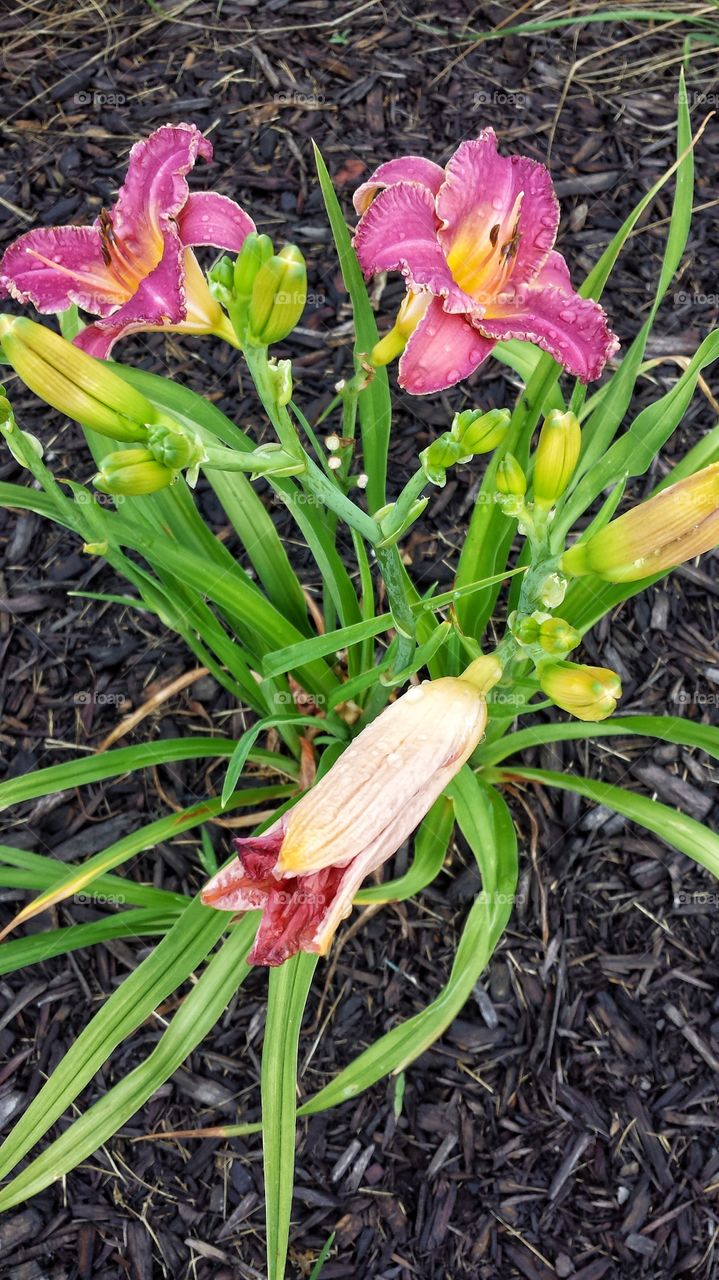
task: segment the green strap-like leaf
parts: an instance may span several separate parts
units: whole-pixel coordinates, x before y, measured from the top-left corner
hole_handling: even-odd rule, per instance
[[[719,729],[674,716],[630,716],[611,718],[596,724],[588,724],[575,721],[542,724],[522,729],[488,746],[480,746],[475,758],[489,766],[497,764],[511,755],[531,747],[555,741],[567,741],[632,734],[652,737],[672,743],[699,748],[719,760]]]
[[[6,928],[6,932],[73,894],[78,893],[99,876],[111,870],[136,855],[199,825],[218,814],[225,808],[260,805],[296,794],[295,784],[288,784],[260,788],[246,788],[234,793],[223,807],[220,797],[209,798],[175,814],[171,814],[146,825],[130,833],[68,871],[59,881],[23,908]]]
[[[33,964],[86,947],[92,946],[116,938],[135,938],[165,935],[176,922],[182,907],[171,913],[141,909],[117,912],[100,920],[49,930],[23,938],[6,941],[0,948],[0,974],[10,973]]]
[[[72,787],[77,787],[120,776],[138,769],[172,763],[176,761],[230,756],[235,748],[235,741],[221,738],[197,738],[167,739],[120,748],[71,760],[10,779],[0,784],[0,810]],[[277,753],[255,747],[249,757],[256,763],[293,777],[297,777],[298,767],[294,761]]]
[[[172,929],[153,951],[112,993],[99,1011],[72,1043],[66,1054],[22,1115],[0,1148],[0,1177],[6,1176],[62,1115],[119,1044],[137,1029],[159,1004],[180,986],[212,950],[228,924],[226,914],[203,907],[198,899],[187,907]],[[110,1133],[118,1126],[113,1123]]]
[[[44,855],[0,844],[0,863],[12,869],[6,872],[0,868],[0,884],[39,890],[45,890],[58,884],[67,874],[66,865],[50,855]],[[106,896],[115,901],[150,908],[156,912],[166,913],[185,908],[191,900],[186,895],[157,889],[150,885],[138,883],[130,878],[106,874],[95,878],[88,890],[88,896]]]
[[[301,952],[270,972],[267,1013],[262,1059],[262,1104],[265,1197],[267,1236],[268,1280],[284,1280],[289,1234],[294,1180],[298,1043],[304,1010],[318,956]]]
[[[246,475],[237,472],[229,475],[210,469],[206,474],[244,546],[262,584],[275,606],[284,610],[288,618],[301,629],[306,625],[306,607],[303,594],[280,537],[268,512]],[[219,438],[229,447],[247,452],[255,448],[255,442],[207,400],[178,383],[147,372],[120,365],[113,365],[114,370],[153,401],[196,430],[205,438]],[[282,492],[281,484],[276,487]]]
[[[341,267],[343,279],[352,303],[356,338],[355,345],[355,368],[361,369],[362,358],[371,351],[378,339],[377,327],[359,264],[351,244],[350,236],[326,166],[319,149],[315,146],[315,158],[320,185]],[[367,492],[370,510],[375,511],[384,505],[388,448],[391,424],[391,406],[387,370],[381,367],[376,369],[367,387],[360,394],[359,407],[364,463],[369,478]]]
[[[184,1000],[156,1047],[144,1061],[94,1103],[0,1192],[0,1212],[36,1194],[87,1158],[112,1136],[176,1070],[213,1027],[249,971],[244,959],[256,928],[256,913],[250,913],[228,937]],[[48,1084],[66,1073],[69,1053],[52,1075]],[[224,913],[204,913],[220,916],[220,928],[227,921]],[[13,1140],[14,1130],[5,1146]]]
[[[667,805],[643,795],[631,792],[622,787],[573,775],[519,766],[500,770],[500,780],[521,780],[532,781],[570,791],[609,808],[654,833],[666,843],[705,867],[719,878],[719,837],[703,824]]]

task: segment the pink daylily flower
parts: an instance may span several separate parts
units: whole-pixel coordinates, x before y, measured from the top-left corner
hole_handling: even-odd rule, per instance
[[[205,245],[238,252],[247,234],[255,229],[252,219],[233,200],[214,192],[190,193],[186,178],[199,156],[210,161],[213,147],[194,124],[164,125],[131,149],[125,181],[111,210],[103,210],[93,225],[40,228],[25,233],[10,245],[0,263],[0,297],[10,294],[20,302],[32,302],[41,313],[62,311],[73,303],[100,318],[75,338],[76,344],[97,357],[105,358],[116,340],[128,333],[150,329],[179,330],[192,333],[218,332],[234,341],[230,325],[211,293],[191,247]]]
[[[516,338],[534,342],[585,383],[596,378],[619,345],[600,305],[573,292],[566,261],[554,248],[559,221],[559,206],[547,167],[524,156],[500,156],[494,131],[487,127],[477,139],[462,143],[444,168],[418,156],[405,156],[381,165],[355,194],[355,208],[361,216],[353,242],[365,276],[400,269],[416,302],[412,310],[417,321],[399,363],[399,384],[414,394],[436,393],[468,377],[487,356],[498,340]]]
[[[249,959],[252,964],[276,966],[299,950],[325,954],[342,919],[349,915],[355,894],[363,880],[396,852],[474,750],[483,735],[487,716],[484,694],[467,679],[446,677],[412,687],[360,733],[329,771],[298,803],[262,836],[234,840],[238,856],[212,878],[202,892],[203,903],[230,912],[262,908],[261,921]]]

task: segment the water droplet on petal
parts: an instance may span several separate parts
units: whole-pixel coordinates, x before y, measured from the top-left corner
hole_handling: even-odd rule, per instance
[[[423,690],[421,686],[412,686],[406,693],[404,696],[406,702],[418,702],[423,696]]]
[[[386,758],[386,763],[391,766],[395,767],[399,766],[402,762],[402,756],[397,752],[391,752]]]

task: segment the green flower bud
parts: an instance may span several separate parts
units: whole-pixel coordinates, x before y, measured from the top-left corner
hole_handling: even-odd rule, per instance
[[[235,265],[232,258],[224,254],[210,269],[208,273],[208,283],[213,297],[223,305],[228,306],[232,300],[234,288],[234,271]]]
[[[0,343],[10,363],[27,387],[45,402],[81,424],[116,440],[130,442],[145,441],[148,424],[157,421],[158,411],[147,399],[111,370],[106,363],[91,356],[49,329],[23,317],[0,316]]]
[[[567,622],[563,619],[558,617],[550,617],[539,624],[538,641],[544,651],[549,654],[558,654],[567,653],[579,645],[581,638],[579,633]]]
[[[258,270],[254,280],[248,315],[250,332],[254,340],[260,345],[270,345],[286,338],[296,325],[304,309],[307,291],[306,266],[301,252],[295,245],[287,245],[276,255],[267,260]]]
[[[503,441],[506,435],[511,417],[510,411],[506,409],[496,409],[483,413],[478,410],[468,410],[456,415],[452,424],[451,435],[461,446],[463,455],[468,456],[476,455],[492,451]]]
[[[538,643],[540,625],[537,619],[532,616],[525,616],[516,623],[513,629],[513,632],[516,638],[522,645],[529,646]]]
[[[497,492],[503,495],[521,497],[526,493],[527,483],[525,474],[516,457],[510,453],[506,453],[498,464],[495,482]]]
[[[185,429],[178,424],[165,423],[152,427],[148,433],[147,447],[156,461],[173,470],[192,468],[200,464],[205,458],[205,448],[199,436],[195,433]]]
[[[710,550],[719,545],[719,463],[714,462],[666,488],[658,494],[611,521],[586,541],[575,544],[561,558],[561,566],[569,575],[578,576],[592,572],[611,582],[631,582],[678,565]]]
[[[461,446],[457,441],[452,439],[449,433],[444,433],[430,444],[419,456],[420,463],[429,481],[434,484],[443,487],[446,481],[446,469],[455,464],[464,456]]]
[[[533,483],[534,499],[541,506],[550,507],[565,491],[575,471],[581,448],[581,429],[577,417],[572,413],[553,410],[546,418],[542,427],[535,456]]]
[[[245,238],[240,252],[235,260],[234,271],[234,291],[237,300],[241,302],[250,300],[256,275],[263,264],[271,258],[273,253],[273,245],[269,236],[252,232]]]
[[[97,474],[93,479],[93,483],[100,492],[118,495],[137,496],[150,494],[170,486],[177,479],[177,471],[169,469],[156,460],[151,452],[143,448],[116,451],[104,458]]]
[[[537,670],[540,686],[545,694],[558,706],[583,721],[598,722],[612,714],[622,693],[621,681],[616,673],[609,669],[592,667],[565,661],[548,661],[539,664]]]

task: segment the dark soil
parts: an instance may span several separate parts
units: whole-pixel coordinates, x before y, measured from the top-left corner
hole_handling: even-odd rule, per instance
[[[394,1118],[394,1080],[300,1127],[290,1274],[305,1277],[331,1230],[338,1234],[323,1276],[411,1280],[716,1276],[719,1232],[717,893],[709,876],[641,830],[568,794],[529,790],[511,793],[523,857],[520,900],[503,943],[470,1004],[439,1043],[408,1069],[402,1114]],[[673,159],[677,79],[688,21],[659,32],[648,23],[581,24],[560,33],[474,44],[465,33],[548,12],[531,4],[328,5],[321,1],[69,5],[6,7],[3,58],[4,151],[0,171],[0,219],[4,243],[33,224],[88,220],[113,195],[131,142],[167,120],[194,119],[213,139],[216,163],[197,183],[238,197],[270,235],[297,239],[308,255],[314,297],[292,345],[301,399],[313,412],[347,365],[348,310],[312,170],[310,136],[319,141],[349,213],[351,190],[379,159],[414,150],[443,160],[458,142],[491,122],[508,148],[550,160],[564,208],[560,245],[581,277],[642,194]],[[264,1276],[262,1169],[260,1139],[131,1142],[146,1132],[256,1120],[266,975],[254,973],[205,1043],[118,1137],[60,1183],[0,1220],[0,1274],[18,1280],[173,1276],[220,1280]],[[1,511],[0,664],[4,777],[91,751],[129,709],[195,664],[183,644],[141,613],[68,595],[68,591],[125,591],[125,585],[66,534],[33,516]],[[347,933],[318,974],[301,1049],[302,1091],[307,1096],[378,1034],[415,1012],[442,988],[476,882],[470,854],[458,843],[444,873],[417,902],[384,909]],[[625,679],[625,706],[717,723],[719,670],[717,558],[710,558],[620,608],[589,637],[584,653],[618,668]],[[139,939],[48,962],[2,980],[0,1114],[6,1131],[101,1002],[150,949]],[[217,789],[221,771],[185,764],[49,798],[10,818],[3,840],[78,861],[138,824]],[[719,127],[711,121],[697,149],[697,213],[679,280],[663,305],[649,349],[659,362],[640,383],[639,406],[662,394],[716,319],[716,176]],[[716,776],[701,754],[644,740],[611,740],[535,751],[533,762],[624,782],[711,823]],[[201,388],[241,422],[259,422],[238,357],[217,343],[156,337],[128,339],[117,354]],[[462,389],[424,401],[396,395],[391,482],[399,488],[421,449],[459,406],[502,403],[515,390],[491,361]],[[613,327],[630,340],[646,315],[658,275],[671,197],[663,193],[646,214],[604,296]],[[472,497],[472,470],[464,467],[435,498],[406,551],[417,582],[450,581]],[[209,677],[202,677],[140,724],[126,742],[201,732],[240,733],[243,715]],[[81,437],[8,380],[22,424],[42,437],[56,472],[87,479],[93,467]],[[197,837],[191,833],[126,869],[169,888],[195,889],[202,880]],[[87,1103],[127,1072],[160,1036],[170,1003],[112,1058],[83,1097]],[[688,70],[696,123],[716,102],[716,50],[703,43]],[[716,420],[708,386],[698,392],[673,449],[677,457]],[[41,918],[36,928],[94,917],[95,909],[74,903]],[[202,511],[217,528],[223,517],[208,493],[200,492]],[[292,542],[308,590],[318,588],[316,573]],[[392,280],[381,303],[388,316],[401,291]],[[25,482],[6,453],[0,478]],[[229,832],[215,824],[212,838],[223,855]],[[662,475],[663,462],[635,492],[642,494]],[[9,910],[27,895],[2,889]],[[315,1033],[332,1009],[331,1021],[313,1053]]]

